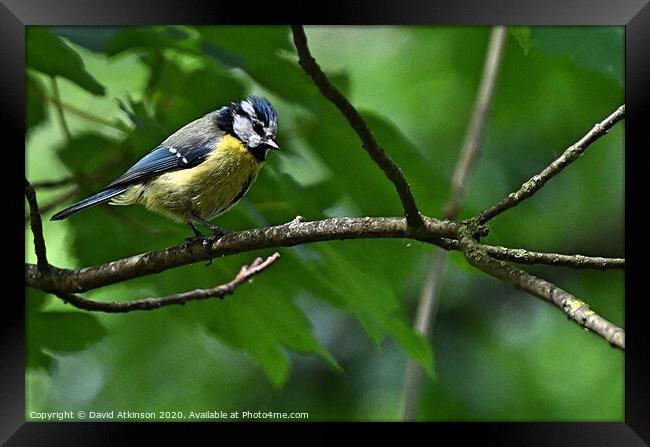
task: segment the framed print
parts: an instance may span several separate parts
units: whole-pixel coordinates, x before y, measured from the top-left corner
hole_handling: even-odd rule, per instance
[[[8,445],[25,445],[47,438],[68,445],[81,433],[89,440],[123,439],[143,425],[270,422],[264,427],[308,427],[317,422],[420,422],[455,435],[475,430],[501,444],[644,445],[649,441],[646,331],[641,306],[640,194],[639,156],[647,145],[641,116],[647,97],[648,5],[644,2],[496,2],[485,8],[479,2],[364,5],[299,17],[295,9],[263,5],[258,12],[268,23],[251,24],[244,8],[217,1],[195,10],[168,2],[98,4],[73,2],[6,2],[2,7],[8,132],[24,144],[24,295],[4,317],[6,371],[1,436]]]

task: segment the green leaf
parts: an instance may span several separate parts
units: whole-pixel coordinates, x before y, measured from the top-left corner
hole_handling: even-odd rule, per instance
[[[265,52],[269,56],[275,55],[280,50],[293,51],[293,47],[290,41],[290,29],[286,26],[257,26],[253,29],[247,27],[235,26],[200,26],[196,28],[206,42],[210,43],[247,61],[247,63],[254,63],[261,53]]]
[[[107,332],[94,316],[87,313],[77,312],[45,312],[32,309],[27,315],[27,366],[31,368],[41,367],[51,369],[52,353],[81,351],[89,345],[102,339]]]
[[[102,26],[94,29],[90,33],[87,27],[73,26],[53,26],[49,28],[56,36],[64,38],[77,45],[94,52],[101,53],[106,53],[106,43],[114,36],[125,28],[121,26]]]
[[[156,102],[157,116],[167,129],[174,131],[191,121],[202,116],[244,96],[244,89],[241,83],[215,65],[211,64],[206,66],[186,73],[175,71],[176,80],[167,78],[161,79],[157,88]]]
[[[283,252],[282,256],[271,268],[237,289],[233,295],[222,300],[196,304],[190,309],[192,320],[201,322],[211,334],[224,341],[230,346],[243,351],[254,361],[259,364],[273,385],[278,388],[285,383],[289,375],[291,365],[286,350],[307,354],[315,354],[325,361],[335,371],[341,373],[342,369],[324,346],[314,337],[311,323],[294,301],[294,297],[305,287],[305,281],[295,281],[296,276],[303,277],[310,274],[302,266],[302,262],[298,255],[301,249],[292,249]],[[224,279],[234,276],[234,270],[238,270],[241,265],[250,263],[254,256],[269,256],[268,249],[260,253],[246,253],[219,260],[219,277]],[[201,275],[201,285],[206,277],[206,269],[202,268],[194,268],[195,275]],[[214,283],[214,273],[207,275],[210,283]],[[187,273],[183,275],[187,281]]]
[[[446,192],[449,188],[448,174],[442,172],[436,157],[436,148],[417,147],[396,124],[392,122],[386,117],[375,112],[361,110],[362,115],[380,145],[400,168],[410,185],[421,212],[431,216],[439,216],[443,203],[446,199]],[[396,192],[392,192],[388,199],[399,203],[399,198]],[[362,147],[358,147],[357,151],[366,152]],[[373,165],[372,169],[379,169]],[[347,175],[354,175],[350,171]],[[389,180],[384,178],[386,184]]]
[[[105,88],[87,72],[80,56],[70,47],[52,33],[48,28],[39,26],[28,26],[26,30],[26,66],[51,76],[60,76],[66,78],[94,95],[105,95]]]
[[[136,125],[146,124],[157,128],[161,133],[161,140],[189,122],[202,116],[244,96],[245,92],[242,82],[210,60],[194,65],[190,68],[183,66],[182,61],[176,57],[158,55],[147,60],[152,72],[146,88],[146,98],[142,101],[135,101],[131,105],[134,110],[134,117],[139,119],[142,123]]]
[[[335,294],[334,304],[350,312],[357,317],[369,336],[378,344],[388,334],[416,361],[420,364],[431,377],[435,377],[433,351],[429,342],[410,328],[406,322],[401,310],[399,301],[391,284],[381,272],[388,271],[376,264],[379,258],[366,250],[364,259],[347,251],[344,256],[335,247],[329,246],[319,246],[319,251],[324,257],[323,266],[309,265],[315,278],[320,279],[322,287],[329,291],[322,297],[327,299],[328,294]],[[393,268],[400,264],[391,258]],[[364,263],[367,268],[360,268],[360,263]],[[349,262],[354,259],[355,263]]]
[[[136,151],[137,139],[131,134],[121,142],[93,131],[74,135],[71,141],[58,148],[56,152],[58,157],[78,179],[83,193],[87,195],[98,191],[112,180],[120,175],[142,155],[146,152]],[[159,142],[159,134],[154,133],[147,141],[156,141],[155,145],[145,146],[147,152]],[[153,132],[150,128],[146,128],[136,134],[143,140],[143,135],[149,135]]]
[[[98,133],[85,133],[73,138],[70,143],[66,144],[57,150],[57,154],[62,162],[63,162],[74,172],[79,172],[91,176],[97,174],[97,168],[101,166],[102,162],[115,155],[115,149],[118,142]]]
[[[252,284],[248,284],[237,290],[234,296],[217,303],[212,303],[214,309],[204,323],[209,331],[235,348],[244,350],[260,365],[275,387],[280,387],[288,378],[290,365],[285,348],[298,352],[317,354],[336,370],[341,371],[340,366],[311,333],[311,325],[302,312],[292,301],[281,281],[283,276],[270,269],[267,275],[261,274]]]
[[[200,54],[201,46],[199,41],[196,36],[189,33],[189,28],[177,26],[162,26],[158,27],[127,27],[118,32],[114,35],[106,42],[105,47],[106,52],[109,56],[113,56],[129,50],[136,49],[151,51],[157,51],[167,48],[171,48],[182,51],[196,54]]]
[[[204,40],[205,52],[225,64],[239,66],[259,84],[266,89],[291,102],[297,102],[313,110],[319,110],[324,101],[317,89],[298,65],[293,46],[290,42],[290,29],[285,26],[275,26],[271,27],[256,27],[255,32],[241,27],[196,27]],[[337,77],[341,85],[345,85],[344,79]]]
[[[621,87],[624,83],[625,39],[624,27],[582,26],[584,27],[535,27],[534,36],[537,47],[541,50],[569,57],[573,62],[582,67],[600,74],[617,82]]]
[[[47,109],[44,104],[45,90],[41,82],[36,77],[29,73],[27,74],[26,91],[26,122],[27,130],[36,126],[47,119]]]
[[[26,289],[26,313],[28,314],[39,311],[44,307],[48,299],[48,295],[44,292],[30,287]]]
[[[527,56],[529,52],[531,45],[531,28],[524,26],[509,26],[508,29],[510,33],[516,39],[520,46],[525,56]]]

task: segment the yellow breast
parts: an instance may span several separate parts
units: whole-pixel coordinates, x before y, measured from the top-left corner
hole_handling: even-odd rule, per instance
[[[262,163],[254,157],[241,141],[230,135],[225,135],[203,163],[193,168],[166,173],[151,182],[143,192],[139,200],[149,209],[166,215],[178,221],[187,221],[193,213],[207,220],[227,211],[241,199],[256,178]]]

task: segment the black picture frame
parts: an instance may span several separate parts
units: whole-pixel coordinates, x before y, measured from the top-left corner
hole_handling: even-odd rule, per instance
[[[3,201],[4,218],[2,223],[7,262],[2,270],[4,289],[0,349],[0,440],[8,445],[116,445],[129,441],[141,424],[107,423],[26,423],[24,415],[24,289],[18,286],[18,266],[7,242],[21,243],[21,237],[12,238],[11,233],[18,230],[18,169],[10,166],[18,157],[6,157],[25,143],[24,109],[25,105],[25,52],[24,31],[26,25],[68,25],[203,24],[286,23],[325,24],[399,24],[466,25],[510,24],[527,25],[624,25],[626,29],[626,109],[625,128],[626,150],[626,224],[625,327],[627,334],[625,361],[625,423],[457,423],[409,424],[409,430],[427,430],[422,435],[437,439],[449,434],[456,442],[474,434],[488,444],[501,445],[641,446],[650,444],[650,381],[648,327],[642,307],[644,302],[641,271],[644,267],[642,204],[647,202],[647,186],[641,182],[642,157],[650,146],[644,124],[650,96],[650,6],[647,0],[547,0],[543,2],[528,0],[457,1],[447,2],[422,0],[409,2],[373,1],[351,2],[341,7],[273,2],[259,2],[252,16],[250,4],[214,0],[188,3],[168,0],[115,1],[83,0],[2,0],[0,7],[1,32],[3,120],[7,130],[3,134],[4,190],[11,199]],[[170,423],[147,424],[148,433],[167,434]],[[198,424],[176,424],[186,432],[196,432]],[[286,428],[286,424],[265,424],[265,431]],[[325,434],[321,423],[306,425]],[[391,429],[403,424],[389,424]],[[17,141],[7,142],[9,136]]]

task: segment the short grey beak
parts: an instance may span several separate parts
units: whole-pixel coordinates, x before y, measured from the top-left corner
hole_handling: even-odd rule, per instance
[[[277,143],[270,139],[265,142],[265,144],[268,146],[276,150],[279,150],[279,145],[278,147]]]

